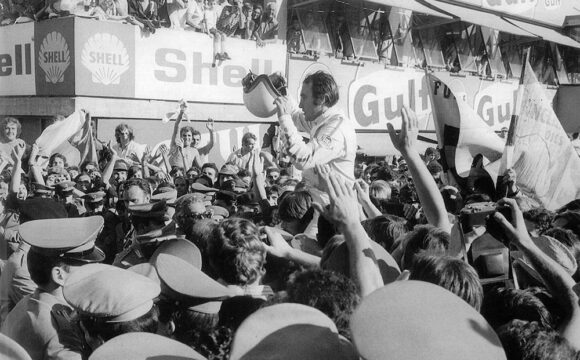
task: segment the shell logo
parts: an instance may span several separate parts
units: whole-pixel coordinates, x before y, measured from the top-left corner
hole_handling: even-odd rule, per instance
[[[114,35],[106,33],[97,33],[88,39],[83,48],[81,56],[82,64],[92,73],[92,82],[105,85],[120,84],[121,75],[129,69],[129,56],[125,47],[121,40]]]
[[[66,41],[61,33],[54,31],[48,34],[47,34],[41,44],[39,52],[39,66],[44,71],[46,82],[56,84],[64,81],[64,74],[70,63],[70,52]]]

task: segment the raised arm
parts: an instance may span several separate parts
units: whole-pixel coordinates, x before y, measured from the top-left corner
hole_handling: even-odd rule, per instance
[[[575,282],[571,276],[557,263],[545,253],[533,242],[528,233],[522,213],[517,204],[515,199],[505,198],[497,202],[501,205],[510,207],[512,218],[512,223],[508,222],[502,214],[498,212],[494,215],[500,223],[512,242],[529,260],[534,268],[542,278],[545,284],[555,300],[559,302],[561,308],[564,312],[562,324],[558,330],[564,338],[566,338],[576,351],[580,350],[580,307],[578,303],[579,298],[573,289]]]
[[[171,150],[177,146],[177,144],[176,140],[178,139],[179,132],[179,128],[182,120],[183,120],[184,115],[187,108],[187,104],[184,100],[180,100],[179,104],[180,108],[179,112],[174,125],[171,141]]]
[[[117,152],[113,149],[111,142],[110,140],[107,146],[107,147],[111,153],[111,159],[107,164],[103,172],[102,178],[103,182],[108,189],[110,186],[110,179],[113,173],[115,164],[119,159]]]
[[[320,259],[319,257],[291,247],[281,234],[278,229],[271,227],[264,227],[264,231],[268,238],[269,242],[266,246],[268,254],[279,258],[283,258],[309,268],[317,268],[320,264]]]
[[[18,194],[20,188],[22,169],[22,158],[24,154],[25,148],[18,145],[13,150],[12,154],[11,154],[14,161],[13,173],[11,178],[10,185],[10,191],[15,194]]]
[[[213,148],[215,141],[215,128],[214,121],[212,118],[208,118],[207,122],[206,123],[206,127],[208,130],[210,135],[210,139],[208,143],[204,146],[197,149],[200,155],[208,155],[212,148]]]
[[[354,185],[357,195],[358,200],[362,207],[365,213],[368,218],[374,218],[382,215],[382,212],[374,205],[370,199],[369,191],[369,187],[367,183],[359,179]]]
[[[349,252],[350,275],[353,280],[358,283],[361,296],[365,296],[384,285],[375,256],[370,244],[370,239],[364,229],[359,220],[359,209],[355,190],[345,184],[343,179],[330,170],[328,165],[316,167],[321,177],[322,181],[326,183],[330,200],[330,206],[328,210],[324,209],[320,204],[316,203],[313,204],[316,210],[339,227],[340,232],[344,235]]]
[[[416,149],[416,144],[418,133],[418,121],[415,113],[405,105],[401,111],[402,119],[402,129],[398,135],[391,123],[387,123],[389,134],[394,147],[399,151],[405,159],[416,188],[417,193],[425,215],[430,224],[435,226],[445,231],[450,232],[451,228],[447,214],[444,201],[442,196],[435,181],[431,175]]]
[[[287,97],[278,97],[275,102],[278,108],[278,117],[281,128],[286,137],[288,153],[295,159],[293,163],[300,170],[314,167],[318,165],[326,164],[335,159],[344,157],[346,150],[344,145],[346,141],[345,136],[341,130],[341,126],[343,122],[348,121],[345,117],[338,113],[330,117],[318,128],[316,136],[310,139],[306,144],[299,133],[299,128],[302,130],[308,130],[307,126],[302,126],[304,122],[302,114],[293,108],[292,100]]]

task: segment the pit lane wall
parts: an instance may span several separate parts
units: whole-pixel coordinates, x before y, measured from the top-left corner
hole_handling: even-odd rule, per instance
[[[176,108],[176,100],[184,98],[190,102],[188,117],[194,121],[194,126],[205,133],[205,129],[201,122],[211,116],[218,123],[217,150],[209,160],[224,161],[245,131],[259,132],[259,140],[268,126],[276,118],[258,119],[248,112],[243,105],[241,80],[250,68],[255,73],[283,72],[288,78],[290,94],[299,99],[300,86],[307,75],[317,70],[324,70],[334,74],[340,89],[340,106],[355,124],[362,151],[374,155],[394,153],[386,132],[386,122],[390,120],[396,128],[400,126],[400,110],[403,104],[410,105],[417,112],[425,136],[435,139],[429,96],[423,70],[395,67],[369,62],[349,63],[324,55],[316,60],[287,55],[285,44],[281,40],[259,48],[254,41],[227,38],[228,52],[233,59],[212,67],[213,42],[206,34],[160,29],[154,34],[143,34],[138,27],[114,22],[105,22],[77,17],[67,17],[32,23],[0,27],[0,115],[29,116],[26,121],[57,114],[67,115],[78,109],[87,109],[98,122],[98,137],[103,140],[113,139],[113,127],[121,121],[129,122],[135,129],[138,140],[152,145],[171,136],[172,124],[161,124],[161,117]],[[447,83],[455,82],[465,89],[466,99],[494,131],[508,126],[517,90],[517,80],[488,80],[475,76],[456,76],[446,71],[436,75]],[[449,92],[442,83],[435,91]]]

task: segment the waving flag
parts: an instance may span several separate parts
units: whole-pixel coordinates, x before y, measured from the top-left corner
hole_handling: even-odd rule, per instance
[[[465,100],[466,94],[452,84],[446,84],[433,74],[427,74],[428,82],[430,89],[432,109],[439,148],[443,149],[442,160],[444,169],[452,174],[459,185],[465,186],[467,178],[472,170],[472,164],[477,154],[482,156],[482,164],[489,173],[490,164],[501,158],[504,145],[502,140],[483,120]],[[489,174],[494,181],[498,174]]]
[[[36,141],[36,143],[39,147],[39,155],[46,158],[56,152],[59,152],[66,156],[70,166],[74,165],[78,162],[79,164],[85,161],[97,161],[96,147],[94,141],[90,120],[84,111],[80,110],[75,112],[66,118],[56,121],[45,129]]]
[[[580,160],[556,115],[541,85],[538,81],[527,60],[520,92],[522,94],[517,123],[513,127],[512,149],[504,154],[503,162],[506,168],[513,168],[516,172],[518,185],[525,194],[540,202],[549,210],[554,210],[571,201],[580,197]]]

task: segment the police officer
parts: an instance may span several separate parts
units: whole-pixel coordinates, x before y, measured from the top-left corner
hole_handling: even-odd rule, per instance
[[[355,130],[350,120],[335,106],[339,99],[338,87],[332,75],[322,71],[318,71],[306,77],[301,87],[299,111],[287,97],[280,97],[275,100],[278,110],[278,118],[285,137],[288,152],[292,156],[294,165],[300,170],[304,170],[303,179],[307,184],[320,189],[317,176],[314,171],[315,165],[329,164],[336,172],[349,180],[354,181],[354,163],[357,147]],[[305,143],[298,131],[304,131],[310,133],[310,141]]]
[[[103,225],[102,216],[67,219],[48,219],[31,221],[21,225],[20,232],[21,239],[31,245],[28,255],[28,269],[32,279],[39,287],[34,293],[23,298],[8,315],[0,332],[15,341],[27,351],[33,359],[81,359],[82,343],[80,332],[73,322],[74,311],[63,298],[62,288],[67,278],[85,264],[102,261],[104,257],[103,251],[94,246],[94,242]]]
[[[123,268],[127,268],[142,263],[148,262],[154,252],[163,241],[176,238],[176,226],[172,219],[175,212],[174,208],[167,205],[165,199],[157,202],[135,205],[130,205],[128,209],[131,217],[131,221],[134,229],[134,236],[130,239],[127,247],[115,257],[113,265]]]

